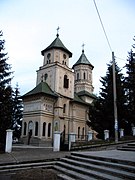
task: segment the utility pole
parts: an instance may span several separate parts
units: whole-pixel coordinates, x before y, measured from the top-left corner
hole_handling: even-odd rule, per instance
[[[113,89],[114,103],[114,123],[115,137],[115,141],[117,144],[118,140],[118,125],[117,110],[117,102],[116,87],[116,78],[115,63],[114,52],[112,52],[112,56],[113,68]]]

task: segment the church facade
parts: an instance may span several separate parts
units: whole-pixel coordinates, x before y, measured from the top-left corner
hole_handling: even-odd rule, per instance
[[[52,146],[53,138],[54,131],[58,131],[63,134],[64,134],[64,138],[68,138],[68,134],[72,133],[76,134],[76,140],[84,139],[88,132],[89,128],[86,123],[89,117],[88,115],[89,111],[89,105],[95,97],[93,94],[92,75],[93,65],[89,61],[85,55],[83,49],[80,57],[76,63],[75,63],[71,69],[69,66],[69,61],[72,56],[72,54],[64,45],[57,34],[56,38],[54,40],[48,47],[41,51],[43,58],[43,64],[37,71],[36,87],[24,95],[23,96],[24,110],[22,126],[22,138],[24,143],[28,143],[40,145]]]

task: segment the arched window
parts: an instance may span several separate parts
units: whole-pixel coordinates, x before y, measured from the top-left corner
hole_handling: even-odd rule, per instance
[[[51,123],[49,123],[48,126],[48,137],[52,136],[51,135]]]
[[[46,122],[44,122],[43,125],[42,136],[45,136],[46,130]]]
[[[69,86],[69,78],[68,80],[67,75],[64,75],[64,88],[68,88]]]
[[[35,122],[35,136],[38,136],[38,122]]]
[[[82,129],[82,139],[84,139],[84,126]]]
[[[44,76],[45,82],[48,76],[48,74],[46,72]]]
[[[79,73],[77,73],[77,80],[79,80]]]
[[[64,104],[63,107],[63,113],[67,112],[66,111],[66,104]]]
[[[83,76],[83,78],[86,79],[86,75],[84,71]]]
[[[80,138],[80,127],[78,127],[78,138]]]
[[[26,135],[27,125],[26,121],[25,123],[24,121],[24,128],[23,135]]]

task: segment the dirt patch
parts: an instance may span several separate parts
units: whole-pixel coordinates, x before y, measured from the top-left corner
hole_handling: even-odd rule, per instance
[[[57,176],[57,175],[56,171],[48,169],[44,169],[40,168],[40,169],[35,168],[37,169],[23,170],[19,171],[14,174],[13,173],[10,177],[11,180],[59,180]]]

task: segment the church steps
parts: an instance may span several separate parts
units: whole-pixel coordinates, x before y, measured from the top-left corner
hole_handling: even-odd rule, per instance
[[[125,168],[124,170],[120,169],[115,169],[117,168],[107,166],[108,164],[108,162],[106,166],[102,165],[102,161],[100,165],[91,164],[91,163],[82,162],[81,160],[77,161],[66,158],[64,158],[61,160],[72,165],[74,165],[85,168],[87,169],[96,171],[105,173],[113,175],[115,174],[116,175],[119,177],[129,178],[133,179],[134,177],[134,173],[129,172],[125,171]]]
[[[84,154],[76,152],[72,152],[74,153],[71,153],[71,155],[76,156],[87,158],[94,159],[95,160],[99,160],[107,162],[117,163],[121,164],[125,165],[123,164],[128,165],[135,166],[135,162],[128,160],[123,160],[118,158],[116,159],[112,158],[114,157],[110,158],[112,157],[95,156],[88,154]]]
[[[55,165],[54,168],[56,170],[61,173],[59,174],[58,172],[58,177],[63,180],[96,180],[96,178],[95,177],[83,174],[80,172],[74,171],[74,169],[72,170],[73,169],[69,169],[66,167],[61,166],[63,167],[61,167],[57,165]]]
[[[127,151],[135,151],[135,143],[128,143],[127,145],[123,145],[122,147],[117,148],[118,150]]]
[[[135,148],[123,147],[122,148],[118,148],[118,150],[125,151],[135,151]]]
[[[79,179],[82,180],[87,180],[85,179],[90,180],[99,179],[103,180],[101,179],[106,180],[113,180],[115,179],[113,175],[106,174],[106,173],[93,170],[91,170],[87,168],[81,167],[76,166],[78,165],[73,165],[68,163],[62,162],[58,162],[54,167],[54,169],[67,175],[71,177],[73,177],[79,180]],[[122,178],[118,177],[117,176],[117,180],[122,180]]]
[[[115,180],[130,179],[134,180],[135,178],[135,162],[121,159],[116,159],[108,157],[99,156],[95,156],[83,153],[76,152],[72,152],[74,153],[71,153],[71,156],[63,158],[54,165],[54,169],[61,173],[62,174],[66,175],[66,178],[64,179],[64,177],[61,179],[65,180],[69,179],[67,177],[67,176],[77,179],[102,179]],[[83,176],[87,176],[87,178],[85,177]]]
[[[115,163],[105,161],[101,160],[103,161],[97,159],[87,158],[75,156],[71,155],[73,156],[68,157],[72,160],[83,162],[92,164],[97,165],[101,165],[107,167],[111,167],[117,169],[123,170],[128,172],[135,173],[135,167],[133,166],[123,164]]]

